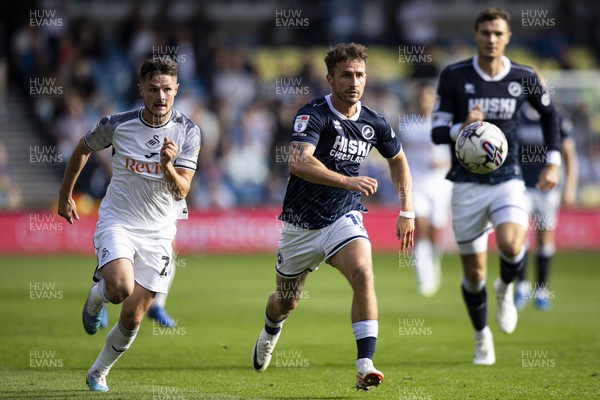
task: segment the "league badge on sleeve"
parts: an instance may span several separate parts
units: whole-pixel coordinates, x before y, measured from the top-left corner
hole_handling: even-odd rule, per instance
[[[309,115],[298,115],[296,118],[294,125],[294,131],[298,133],[303,132],[306,130],[310,117]]]

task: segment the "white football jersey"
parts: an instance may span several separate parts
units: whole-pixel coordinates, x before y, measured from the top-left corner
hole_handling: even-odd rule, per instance
[[[448,149],[443,146],[435,145],[431,140],[431,118],[418,114],[405,114],[400,120],[398,134],[403,146],[411,172],[413,182],[417,182],[423,180],[434,168],[434,162],[441,163],[450,163],[451,158]],[[443,170],[447,172],[448,167],[444,166]]]
[[[165,181],[159,155],[165,137],[175,142],[178,148],[178,153],[173,161],[174,167],[195,170],[200,147],[200,130],[189,118],[174,109],[171,119],[162,126],[151,126],[142,119],[142,109],[105,116],[84,137],[84,143],[93,151],[99,151],[112,145],[113,149],[112,163],[113,175],[99,209],[99,221],[121,224],[131,229],[150,230],[160,230],[171,227],[175,222],[185,201],[179,203],[168,189]]]

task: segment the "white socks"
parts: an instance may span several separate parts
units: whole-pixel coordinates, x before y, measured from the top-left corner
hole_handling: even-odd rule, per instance
[[[110,302],[104,278],[99,281],[99,282],[93,285],[90,291],[90,297],[92,302],[96,305],[102,303],[100,302],[106,303]]]
[[[109,372],[111,368],[118,359],[130,346],[133,342],[137,334],[138,328],[132,331],[128,330],[118,321],[108,333],[104,346],[90,370],[96,370],[105,375]]]

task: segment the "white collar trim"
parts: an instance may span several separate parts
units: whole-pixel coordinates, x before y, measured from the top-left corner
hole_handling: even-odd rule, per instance
[[[350,120],[355,121],[357,120],[360,114],[361,110],[361,103],[359,100],[356,104],[357,106],[357,110],[355,114],[350,117],[349,118],[342,114],[337,110],[336,110],[331,101],[331,94],[329,94],[325,96],[326,101],[331,111],[337,116],[341,119],[346,119]]]
[[[478,62],[478,57],[477,55],[473,57],[473,66],[475,70],[480,77],[486,81],[499,81],[503,79],[510,71],[511,67],[511,62],[506,56],[502,56],[502,68],[499,73],[492,77],[486,73],[479,67]]]

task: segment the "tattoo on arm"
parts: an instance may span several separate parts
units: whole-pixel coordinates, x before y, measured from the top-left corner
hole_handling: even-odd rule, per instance
[[[291,150],[300,154],[304,153],[307,147],[306,145],[298,143],[292,143],[291,146]]]

